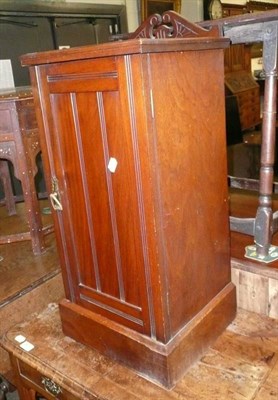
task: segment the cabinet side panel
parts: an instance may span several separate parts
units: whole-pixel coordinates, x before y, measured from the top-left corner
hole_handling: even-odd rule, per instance
[[[223,52],[218,50],[205,50],[207,51],[151,55],[151,69],[155,130],[152,138],[156,176],[158,180],[156,217],[160,235],[160,262],[168,281],[169,289],[168,296],[171,334],[174,334],[226,286],[230,280],[227,174],[225,132],[224,105]]]
[[[165,333],[168,331],[167,298],[164,293],[168,290],[164,277],[165,275],[161,272],[158,260],[157,239],[157,233],[154,210],[156,207],[156,200],[154,194],[154,188],[156,180],[156,175],[152,173],[155,168],[152,155],[152,147],[149,142],[152,137],[152,127],[153,121],[151,99],[151,92],[149,68],[149,54],[139,55],[136,54],[131,56],[125,56],[122,65],[122,69],[126,72],[121,74],[126,76],[126,82],[122,83],[126,88],[127,98],[124,100],[129,102],[129,115],[126,115],[123,124],[129,123],[131,130],[134,162],[136,166],[137,191],[139,210],[139,217],[140,221],[137,228],[140,231],[144,261],[144,277],[142,277],[141,288],[146,291],[146,296],[148,300],[147,305],[149,312],[150,328],[152,337],[165,343],[168,339]]]

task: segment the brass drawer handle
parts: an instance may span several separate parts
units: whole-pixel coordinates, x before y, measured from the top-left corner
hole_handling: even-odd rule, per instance
[[[44,389],[49,393],[55,396],[59,395],[62,391],[61,387],[55,383],[52,379],[46,377],[42,377],[42,379],[41,381],[44,386]]]

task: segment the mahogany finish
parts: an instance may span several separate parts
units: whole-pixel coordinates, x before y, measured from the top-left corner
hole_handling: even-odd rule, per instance
[[[224,74],[223,49],[229,44],[225,38],[199,38],[197,33],[194,38],[178,39],[142,39],[22,56],[22,63],[30,68],[38,121],[39,122],[48,188],[54,187],[55,225],[67,299],[60,304],[63,329],[66,334],[99,350],[103,353],[127,364],[143,375],[169,388],[173,386],[186,370],[205,350],[235,316],[235,290],[230,281],[230,260],[224,105]],[[111,158],[117,160],[116,170],[111,169]]]
[[[0,91],[0,172],[3,177],[7,208],[10,215],[16,213],[11,185],[8,174],[7,160],[11,161],[14,167],[14,175],[21,181],[24,200],[29,231],[17,234],[9,234],[0,236],[0,244],[15,242],[20,241],[31,240],[34,254],[41,254],[45,249],[44,235],[53,232],[53,224],[43,227],[35,185],[34,178],[37,172],[36,157],[41,150],[40,146],[32,92],[30,88],[21,87],[23,88],[9,89]]]

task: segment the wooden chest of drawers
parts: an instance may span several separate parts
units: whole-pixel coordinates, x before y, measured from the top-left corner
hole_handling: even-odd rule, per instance
[[[47,377],[32,366],[18,359],[11,356],[11,361],[13,365],[14,370],[19,377],[20,375],[20,382],[21,400],[30,400],[34,398],[34,393],[39,393],[45,399],[53,400],[53,398],[61,400],[78,400],[78,397],[75,396],[63,387],[63,388],[57,384],[52,379]]]
[[[240,117],[241,126],[242,132],[253,128],[261,123],[260,110],[260,88],[257,82],[253,78],[251,73],[244,71],[230,73],[225,75],[225,82],[226,86],[237,98]]]
[[[261,123],[260,112],[260,92],[259,87],[255,87],[255,88],[241,92],[237,94],[239,108],[240,114],[240,118],[243,130],[250,129]]]
[[[40,128],[48,187],[55,212],[55,225],[67,299],[60,304],[63,329],[66,334],[133,368],[141,374],[167,387],[172,387],[187,369],[202,353],[232,319],[235,313],[235,292],[230,280],[230,260],[224,108],[224,81],[223,48],[229,44],[224,38],[136,40],[23,56],[23,65],[29,65]]]

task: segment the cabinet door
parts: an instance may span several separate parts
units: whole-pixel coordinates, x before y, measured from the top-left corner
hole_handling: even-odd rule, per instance
[[[148,257],[145,242],[144,213],[141,198],[140,163],[136,135],[131,134],[130,113],[127,93],[128,87],[124,66],[118,67],[123,60],[107,59],[68,63],[46,67],[45,74],[41,70],[43,92],[45,131],[50,170],[48,181],[57,179],[63,210],[56,213],[61,257],[68,281],[68,292],[72,301],[141,332],[149,333],[149,321],[145,269]]]

